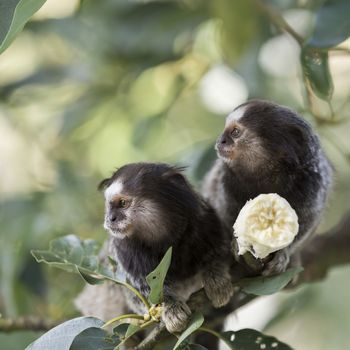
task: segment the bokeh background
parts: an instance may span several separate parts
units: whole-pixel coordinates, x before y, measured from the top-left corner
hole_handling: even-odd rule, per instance
[[[109,0],[99,1],[49,0],[35,15],[11,46],[0,57],[0,311],[3,317],[15,318],[21,315],[35,315],[54,320],[61,320],[78,315],[72,301],[83,286],[83,282],[76,276],[37,264],[30,254],[30,249],[45,249],[52,238],[71,233],[103,241],[107,236],[102,227],[103,213],[103,199],[96,189],[98,182],[124,163],[143,161],[162,161],[187,166],[186,174],[197,188],[215,156],[213,144],[223,126],[225,115],[239,104],[251,98],[269,99],[296,109],[317,129],[325,149],[336,170],[336,185],[320,232],[324,232],[338,223],[350,210],[350,40],[345,41],[329,52],[329,65],[334,84],[331,106],[314,93],[303,77],[300,59],[301,48],[295,38],[274,26],[276,18],[282,18],[302,39],[312,35],[323,0],[287,0],[264,2],[272,5],[276,12],[270,12],[263,2],[218,0],[145,1]],[[261,300],[232,317],[227,327],[257,327],[300,350],[349,349],[350,309],[349,299],[350,281],[350,265],[332,270],[327,280]],[[2,349],[22,349],[40,334],[22,331],[9,334],[0,333],[0,343]],[[326,22],[324,32],[333,30]],[[340,1],[330,0],[331,6]]]

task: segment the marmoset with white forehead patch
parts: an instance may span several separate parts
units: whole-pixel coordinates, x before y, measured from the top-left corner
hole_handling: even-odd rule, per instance
[[[239,106],[227,117],[224,131],[219,137],[215,146],[219,158],[206,176],[203,185],[203,195],[216,210],[227,230],[233,234],[232,228],[241,209],[247,201],[263,193],[276,193],[285,198],[298,214],[299,232],[290,246],[274,253],[263,269],[263,274],[268,275],[283,272],[288,266],[292,257],[297,261],[297,252],[316,229],[320,221],[332,183],[332,168],[322,149],[318,138],[309,124],[305,121],[295,112],[288,108],[266,101],[252,100]],[[242,261],[237,254],[237,247],[234,239],[234,252],[238,260]]]
[[[145,277],[155,269],[170,246],[173,248],[172,260],[164,285],[164,306],[162,318],[169,332],[179,332],[185,328],[191,312],[186,302],[190,295],[203,287],[208,297],[216,308],[222,306],[229,302],[233,292],[229,269],[233,260],[230,250],[231,235],[221,227],[221,223],[214,210],[192,188],[179,169],[165,164],[143,163],[127,164],[117,170],[111,177],[102,181],[100,185],[105,195],[105,217],[104,226],[111,236],[110,247],[119,267],[132,285],[146,295],[150,292]],[[136,312],[146,312],[138,299],[132,298],[128,305]]]

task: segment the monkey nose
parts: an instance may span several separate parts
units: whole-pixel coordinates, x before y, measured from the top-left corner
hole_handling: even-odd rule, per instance
[[[228,143],[227,137],[224,133],[223,136],[222,134],[218,140],[217,139],[217,144],[220,145],[224,145]]]
[[[108,220],[111,222],[115,222],[117,219],[116,215],[112,214],[110,216],[109,214]]]

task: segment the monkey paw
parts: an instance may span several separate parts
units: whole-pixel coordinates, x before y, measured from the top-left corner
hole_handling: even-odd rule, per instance
[[[233,239],[231,243],[231,252],[234,258],[237,262],[241,260],[242,258],[239,254],[239,249],[238,244],[236,239]]]
[[[287,269],[290,260],[288,252],[285,250],[280,250],[275,253],[272,259],[268,262],[266,264],[263,270],[262,274],[265,276],[275,275],[279,274],[283,272]]]
[[[175,333],[183,331],[186,327],[189,319],[191,315],[191,310],[185,302],[179,301],[173,301],[171,302],[164,302],[164,308],[162,314],[162,319],[167,329],[171,333]]]
[[[234,292],[234,288],[231,281],[229,277],[226,278],[221,276],[217,276],[210,279],[207,279],[204,284],[204,287],[206,294],[211,301],[214,307],[217,308],[221,307],[227,304],[230,300]]]

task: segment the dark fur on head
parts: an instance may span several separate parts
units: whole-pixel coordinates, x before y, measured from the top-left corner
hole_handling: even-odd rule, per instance
[[[238,107],[227,117],[225,128],[216,145],[219,158],[205,179],[203,189],[205,196],[217,211],[230,233],[239,212],[247,200],[251,199],[262,193],[277,193],[288,201],[298,214],[300,229],[294,243],[289,247],[275,255],[286,254],[284,263],[270,268],[268,272],[278,272],[285,269],[289,260],[289,256],[301,240],[306,238],[318,225],[332,183],[332,169],[322,150],[318,139],[309,124],[302,119],[298,114],[288,108],[266,101],[252,100]]]
[[[117,170],[110,178],[102,181],[100,188],[105,189],[106,205],[105,225],[114,237],[111,241],[115,254],[116,259],[132,284],[147,295],[148,289],[145,278],[157,265],[169,247],[173,246],[173,255],[171,265],[166,279],[165,294],[168,299],[186,301],[186,297],[179,290],[187,283],[190,288],[194,288],[196,276],[203,274],[203,283],[209,297],[215,299],[213,303],[217,306],[227,302],[232,293],[228,271],[230,263],[230,236],[223,230],[220,222],[214,210],[195,192],[182,174],[181,169],[164,164],[145,163],[127,164]],[[177,316],[170,312],[172,321],[168,322],[168,329],[174,330],[179,328],[180,321],[173,318],[181,317],[181,310]],[[126,198],[130,203],[124,208],[117,208],[121,197]],[[118,226],[118,220],[126,220],[129,225]],[[222,288],[222,292],[217,292],[217,288]],[[218,283],[212,283],[217,277]],[[125,210],[124,215],[118,212]],[[188,307],[181,305],[181,309]]]
[[[256,133],[262,139],[262,145],[268,154],[268,157],[277,170],[283,171],[290,167],[302,166],[312,160],[317,150],[313,147],[311,149],[308,145],[315,144],[319,147],[319,143],[309,124],[307,123],[293,111],[285,107],[273,104],[263,101],[251,101],[237,108],[247,107],[240,123]]]
[[[99,186],[99,189],[106,189],[112,184],[117,181],[121,181],[123,185],[123,194],[133,199],[135,206],[133,212],[134,228],[133,239],[138,239],[148,246],[158,245],[170,246],[185,229],[191,220],[195,219],[198,215],[202,201],[192,189],[187,181],[182,174],[183,168],[174,167],[165,164],[149,163],[136,163],[126,165],[117,170],[111,177],[102,181]],[[144,234],[148,229],[145,221],[137,221],[137,216],[144,213],[148,214],[150,202],[154,205],[157,212],[153,219],[158,221],[164,224],[151,227],[158,232],[152,232],[152,237]]]

